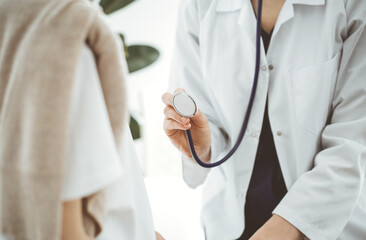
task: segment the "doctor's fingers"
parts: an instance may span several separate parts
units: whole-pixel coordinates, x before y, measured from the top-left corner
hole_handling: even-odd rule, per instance
[[[169,106],[166,106],[164,109],[164,113],[165,117],[169,119],[169,118],[172,119],[181,124],[186,125],[190,122],[189,118],[183,117],[178,114],[173,107]]]
[[[164,129],[166,133],[168,136],[172,135],[172,131],[182,130],[186,130],[190,129],[191,125],[191,124],[186,125],[181,124],[174,120],[169,118],[165,118],[164,123]]]
[[[174,94],[173,94],[169,92],[164,93],[162,97],[162,100],[165,105],[172,106],[172,99],[175,93],[176,94],[178,92],[185,92],[185,90],[180,88],[179,88],[175,90]]]
[[[173,94],[168,92],[167,92],[163,94],[162,99],[163,103],[168,106],[172,106],[172,102]]]
[[[181,88],[177,88],[174,92],[174,94],[178,93],[179,92],[187,92],[185,90]]]
[[[206,127],[208,124],[208,120],[205,114],[204,114],[198,109],[196,114],[192,117],[191,116],[191,120],[192,124],[196,125],[198,127]]]

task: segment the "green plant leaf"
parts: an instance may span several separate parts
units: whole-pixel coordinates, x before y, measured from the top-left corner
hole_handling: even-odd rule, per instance
[[[127,47],[125,40],[125,39],[124,35],[120,33],[119,35],[123,45],[124,54],[126,58],[126,60],[129,56],[128,50]]]
[[[137,71],[150,65],[156,61],[159,57],[160,54],[158,50],[150,46],[142,45],[132,45],[127,47],[127,50],[128,54],[126,58],[127,59],[128,67],[130,73]]]
[[[137,139],[141,138],[141,135],[140,126],[136,120],[131,116],[130,118],[130,122],[129,125],[132,136],[134,140]]]
[[[118,10],[126,6],[136,0],[101,0],[100,5],[102,7],[105,14],[109,14]]]

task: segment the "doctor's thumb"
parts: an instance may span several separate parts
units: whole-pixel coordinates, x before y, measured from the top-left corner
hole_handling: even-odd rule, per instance
[[[208,124],[208,120],[206,116],[198,109],[196,114],[192,117],[190,118],[191,120],[191,124],[193,124],[197,126],[198,127],[206,127]]]

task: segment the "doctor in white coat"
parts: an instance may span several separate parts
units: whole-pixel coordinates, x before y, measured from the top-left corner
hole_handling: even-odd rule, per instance
[[[287,192],[273,210],[269,218],[250,239],[282,240],[307,238],[317,240],[366,240],[366,187],[365,183],[366,169],[366,0],[264,0],[262,27],[273,35],[267,53],[262,42],[261,55],[261,67],[257,92],[247,132],[240,147],[231,159],[219,167],[210,170],[202,168],[192,160],[185,135],[183,130],[191,129],[195,145],[200,158],[207,162],[216,162],[230,150],[237,139],[248,103],[254,74],[255,44],[256,1],[242,0],[182,0],[178,22],[176,46],[170,87],[172,91],[163,95],[163,100],[166,105],[164,128],[171,141],[183,152],[183,172],[185,183],[194,188],[204,183],[203,194],[202,222],[207,240],[228,240],[242,238],[242,233],[251,222],[245,222],[246,200],[254,169],[265,113],[267,112],[280,169]],[[200,110],[192,119],[181,118],[171,106],[172,93],[177,87],[186,90],[196,101]]]

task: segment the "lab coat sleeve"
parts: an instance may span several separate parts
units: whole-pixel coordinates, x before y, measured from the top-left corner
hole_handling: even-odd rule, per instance
[[[171,92],[178,88],[183,88],[194,98],[200,110],[205,114],[209,121],[212,141],[211,148],[211,162],[215,160],[226,145],[225,137],[220,129],[220,124],[211,100],[212,96],[206,84],[202,71],[202,67],[200,53],[200,43],[199,39],[200,25],[200,20],[202,17],[200,14],[200,6],[196,0],[182,0],[179,10],[176,38],[169,88]],[[183,156],[182,162],[183,166],[183,178],[190,187],[194,188],[202,184],[206,178],[209,170],[201,167],[191,159]]]
[[[348,1],[346,8],[348,19],[348,32],[347,37],[344,41],[342,57],[335,93],[333,97],[333,109],[331,121],[323,131],[321,138],[323,150],[315,156],[314,167],[311,171],[305,173],[298,179],[273,213],[280,215],[296,227],[310,239],[319,240],[331,240],[337,238],[347,223],[359,200],[365,179],[366,171],[366,59],[366,29],[365,25],[366,5],[365,1]]]

